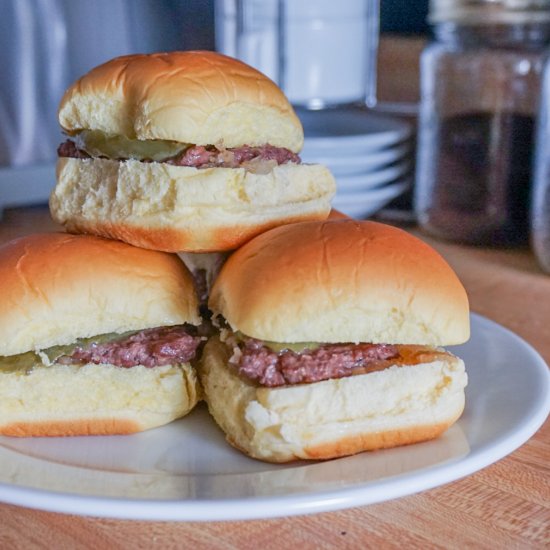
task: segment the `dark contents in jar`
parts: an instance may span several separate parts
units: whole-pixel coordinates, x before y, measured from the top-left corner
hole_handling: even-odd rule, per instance
[[[439,150],[435,160],[434,186],[431,204],[424,226],[440,237],[472,244],[511,245],[528,243],[529,234],[529,212],[532,157],[535,121],[533,117],[514,113],[473,112],[442,119],[438,131]]]

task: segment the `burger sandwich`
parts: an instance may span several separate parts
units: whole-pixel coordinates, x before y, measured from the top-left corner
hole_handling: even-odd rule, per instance
[[[188,413],[196,404],[199,394],[196,372],[191,364],[202,339],[198,334],[198,302],[189,272],[176,255],[136,248],[127,244],[97,237],[60,234],[37,234],[12,241],[0,247],[0,279],[2,286],[0,312],[0,435],[21,436],[45,436],[123,434],[140,431],[167,423]]]
[[[467,378],[463,361],[441,347],[464,342],[469,338],[469,311],[466,293],[454,272],[432,248],[404,231],[378,223],[347,220],[307,222],[275,228],[251,240],[227,259],[213,287],[208,304],[221,329],[219,336],[208,341],[203,353],[199,372],[209,409],[231,444],[253,457],[274,463],[300,459],[328,459],[365,451],[419,442],[438,437],[458,419],[464,409]]]
[[[241,62],[214,52],[189,51],[119,57],[93,69],[73,84],[64,95],[59,106],[59,121],[68,138],[58,149],[57,184],[50,198],[51,215],[72,233],[88,233],[122,240],[137,246],[171,252],[205,252],[231,250],[269,228],[295,221],[326,219],[330,210],[330,201],[335,191],[335,181],[325,166],[302,164],[298,155],[303,143],[303,128],[281,89],[261,73]]]

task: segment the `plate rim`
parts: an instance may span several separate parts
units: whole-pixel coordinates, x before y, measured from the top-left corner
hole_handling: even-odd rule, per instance
[[[355,156],[359,154],[364,154],[373,153],[392,148],[397,147],[408,142],[411,137],[411,132],[403,132],[398,134],[397,132],[382,132],[374,135],[368,140],[351,137],[340,137],[336,136],[328,138],[305,138],[300,154],[304,154],[320,156],[327,150],[336,151],[343,156]],[[325,141],[313,141],[316,139],[321,140]]]
[[[328,155],[319,156],[310,160],[302,160],[305,163],[323,164],[334,170],[351,165],[354,167],[358,165],[372,167],[390,165],[409,157],[412,153],[412,144],[406,141],[386,149],[374,150],[371,154],[346,156],[336,156],[332,157]]]
[[[304,133],[305,141],[314,144],[324,147],[336,138],[339,143],[349,145],[371,139],[375,141],[377,137],[383,136],[387,139],[391,136],[402,136],[409,137],[412,133],[412,126],[410,122],[403,120],[399,117],[363,109],[338,108],[316,111],[297,109],[296,113],[304,128]],[[343,117],[350,117],[356,119],[363,119],[373,121],[380,125],[379,129],[362,133],[327,135],[320,136],[308,135],[311,127],[311,122],[307,120],[307,117],[322,117],[326,117],[322,124],[326,127],[331,125],[327,120],[329,118],[336,120],[341,121]]]
[[[397,180],[406,178],[411,172],[413,165],[411,160],[407,159],[402,159],[391,165],[386,166],[368,173],[353,175],[334,175],[337,186],[337,192],[346,190],[358,192],[369,189],[373,189],[388,185]]]
[[[533,368],[546,378],[541,399],[541,404],[534,415],[523,418],[521,423],[512,434],[497,441],[487,448],[488,443],[464,457],[380,480],[360,483],[351,487],[305,494],[219,499],[214,500],[200,499],[177,500],[173,499],[146,500],[137,498],[94,496],[26,487],[0,482],[0,502],[46,511],[94,517],[154,521],[227,521],[275,518],[326,512],[378,503],[432,489],[456,481],[476,472],[503,458],[517,449],[531,438],[545,422],[550,411],[550,374],[547,363],[537,350],[527,341],[509,329],[486,317],[472,312],[471,317],[481,324],[504,332],[533,357]],[[431,477],[426,481],[427,471]]]
[[[412,178],[405,175],[403,175],[395,179],[395,180],[379,186],[365,189],[361,191],[345,192],[337,193],[333,199],[333,207],[337,209],[344,205],[355,204],[359,201],[365,201],[366,204],[370,201],[380,201],[395,198],[407,190],[412,186]]]

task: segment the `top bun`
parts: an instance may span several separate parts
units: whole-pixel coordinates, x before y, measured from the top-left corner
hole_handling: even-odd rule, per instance
[[[191,274],[176,255],[137,248],[124,243],[91,236],[77,236],[65,234],[37,234],[12,241],[0,247],[0,278],[2,289],[0,304],[0,355],[10,355],[71,343],[80,337],[89,337],[104,333],[119,332],[186,323],[199,324],[198,303]]]
[[[123,135],[129,138],[143,140],[161,139],[200,145],[216,144],[220,143],[227,147],[271,145],[298,152],[303,144],[303,130],[300,122],[282,91],[262,73],[239,61],[217,53],[204,51],[188,51],[119,57],[93,69],[74,83],[64,94],[59,107],[59,122],[66,132],[75,133],[81,130],[99,130],[112,135]]]
[[[223,315],[232,328],[257,339],[281,342],[363,342],[441,346],[461,343],[469,339],[469,311],[467,295],[458,278],[446,262],[428,245],[402,230],[379,223],[348,220],[297,223],[272,229],[250,241],[232,255],[225,264],[212,289],[209,305],[215,315]]]

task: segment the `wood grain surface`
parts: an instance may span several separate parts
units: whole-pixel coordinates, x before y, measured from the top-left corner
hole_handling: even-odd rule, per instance
[[[310,549],[341,548],[467,548],[494,549],[517,548],[550,548],[550,424],[548,420],[534,437],[511,455],[471,476],[429,491],[380,504],[331,513],[272,520],[203,523],[122,521],[57,514],[0,504],[0,549],[92,549],[115,548],[269,549],[290,548]],[[536,347],[548,361],[550,357],[550,277],[541,273],[528,250],[489,250],[445,244],[426,239],[440,251],[456,270],[467,288],[472,309],[512,329]],[[0,224],[0,243],[28,233],[59,230],[49,218],[46,208],[7,210]]]

